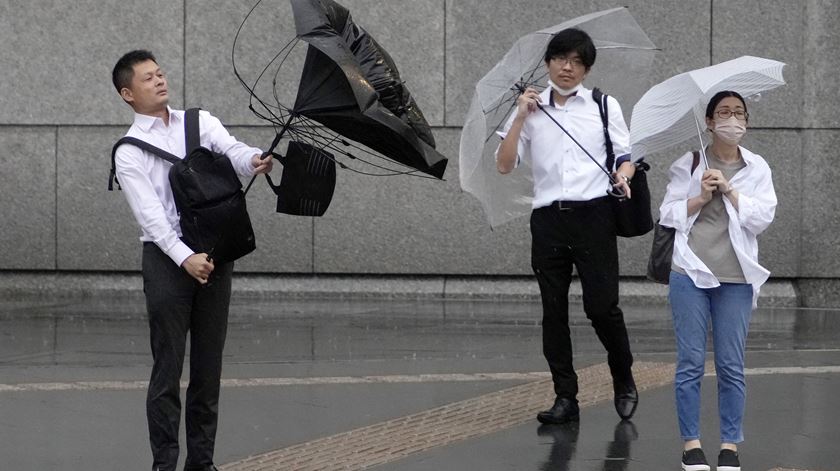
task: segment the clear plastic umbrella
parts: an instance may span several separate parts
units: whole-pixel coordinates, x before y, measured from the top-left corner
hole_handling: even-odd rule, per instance
[[[713,95],[720,91],[729,90],[737,92],[746,98],[785,84],[782,74],[784,63],[754,56],[743,56],[736,59],[676,75],[656,85],[646,92],[633,108],[631,120],[630,137],[633,159],[637,160],[655,152],[661,151],[695,136],[700,137],[701,151],[704,155],[701,129],[705,127],[705,108]]]
[[[597,50],[597,60],[586,80],[586,86],[596,87],[626,103],[633,103],[642,93],[647,75],[657,49],[624,6],[585,15],[527,35],[519,39],[500,61],[477,83],[461,136],[459,159],[461,188],[478,198],[492,227],[496,227],[506,222],[529,213],[533,194],[533,183],[531,171],[526,162],[520,168],[508,175],[500,175],[496,169],[494,153],[499,143],[496,131],[502,128],[513,109],[521,86],[545,89],[548,78],[543,59],[546,47],[552,36],[563,29],[575,27],[587,32],[592,38]]]

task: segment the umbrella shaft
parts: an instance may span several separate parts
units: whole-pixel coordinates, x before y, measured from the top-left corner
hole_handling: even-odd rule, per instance
[[[611,184],[615,184],[616,182],[610,172],[591,155],[588,150],[583,147],[559,122],[544,109],[544,107],[538,104],[539,109],[544,113],[587,155],[608,177]]]
[[[289,128],[291,123],[292,117],[290,117],[284,125],[280,132],[276,135],[268,151],[264,155],[265,157],[272,158],[273,151],[279,143],[282,137]],[[258,175],[254,175],[251,179],[243,192],[243,196],[247,194],[255,180]]]
[[[290,127],[291,123],[293,117],[291,115],[283,126],[280,131],[275,137],[270,147],[266,153],[271,154],[275,148],[279,143],[282,137],[285,133]]]

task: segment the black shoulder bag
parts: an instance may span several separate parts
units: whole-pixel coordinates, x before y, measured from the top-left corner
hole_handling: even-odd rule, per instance
[[[229,158],[200,146],[199,123],[199,108],[192,108],[185,112],[186,157],[181,159],[159,148],[133,137],[123,137],[113,146],[111,158],[112,163],[108,188],[112,191],[115,178],[115,154],[118,147],[124,144],[134,145],[171,163],[169,179],[176,207],[179,213],[183,242],[197,253],[206,253],[216,263],[225,263],[233,261],[253,251],[256,247],[254,234],[241,184]]]
[[[641,160],[635,163],[635,174],[629,184],[632,193],[631,198],[617,197],[611,199],[613,210],[615,216],[616,234],[622,237],[634,237],[643,235],[653,230],[653,222],[651,212],[651,199],[646,174],[650,167],[645,161]],[[603,93],[596,87],[593,91],[593,98],[598,104],[603,127],[607,157],[607,169],[612,171],[615,164],[615,155],[609,133],[608,108],[608,96]]]
[[[650,280],[662,284],[669,284],[673,253],[673,248],[675,236],[675,229],[670,227],[662,226],[657,219],[655,224],[650,256],[649,258],[646,277]],[[692,176],[699,163],[699,152],[694,150],[691,171]]]

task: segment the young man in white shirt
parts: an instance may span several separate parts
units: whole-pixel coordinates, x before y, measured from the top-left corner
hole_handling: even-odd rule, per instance
[[[186,335],[190,331],[190,379],[186,397],[187,454],[185,471],[212,471],[217,419],[222,357],[227,325],[233,263],[215,265],[206,253],[196,253],[181,240],[179,219],[168,178],[169,162],[131,145],[121,145],[115,153],[116,176],[141,229],[143,246],[142,269],[154,363],[147,398],[147,414],[154,471],[175,471],[179,453],[178,438],[181,408],[179,386],[185,353]],[[169,107],[168,83],[154,56],[149,51],[137,50],[125,54],[113,68],[112,80],[119,94],[135,111],[134,122],[126,135],[138,138],[177,156],[185,156],[184,110],[174,110]],[[237,141],[227,132],[218,119],[202,110],[199,119],[200,145],[226,155],[239,175],[247,176],[270,172],[273,159],[261,159],[261,151]]]
[[[543,307],[543,350],[552,374],[556,398],[551,409],[538,413],[539,422],[556,424],[579,420],[577,375],[574,371],[568,312],[568,295],[573,266],[577,268],[583,291],[584,310],[606,350],[614,387],[614,404],[621,419],[631,418],[639,400],[631,369],[633,360],[622,312],[618,305],[618,257],[614,217],[607,192],[610,188],[610,178],[558,127],[558,122],[606,168],[607,158],[601,116],[591,90],[584,88],[582,82],[595,61],[596,51],[591,38],[579,29],[567,29],[556,34],[548,44],[544,57],[550,84],[542,94],[530,87],[517,99],[517,106],[501,135],[503,139],[497,151],[497,166],[500,174],[510,173],[523,158],[531,165],[534,182],[533,211],[531,217],[532,247],[532,266],[539,283]],[[629,160],[629,134],[617,100],[608,97],[609,130],[617,159],[615,176],[616,184],[631,197],[628,183],[635,173],[635,167]]]

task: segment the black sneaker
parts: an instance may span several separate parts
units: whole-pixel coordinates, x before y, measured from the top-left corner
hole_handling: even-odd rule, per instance
[[[729,449],[721,449],[718,458],[717,471],[740,471],[741,469],[738,454],[737,452]]]
[[[701,448],[694,448],[683,452],[682,459],[682,471],[710,471],[710,467]]]

